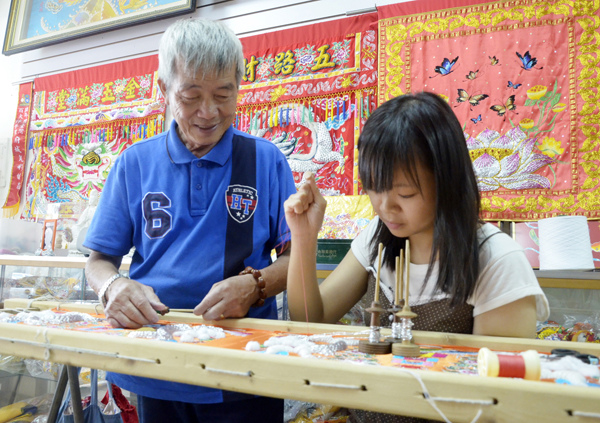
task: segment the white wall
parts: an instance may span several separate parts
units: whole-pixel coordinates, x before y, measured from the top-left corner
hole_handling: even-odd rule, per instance
[[[9,148],[2,148],[2,142],[7,143],[11,136],[17,105],[18,83],[42,76],[114,62],[157,53],[158,44],[161,34],[169,24],[182,17],[176,17],[87,37],[9,56],[0,56],[0,152],[6,151],[11,152]],[[282,29],[346,17],[348,12],[352,14],[358,11],[375,10],[376,5],[400,3],[408,0],[385,0],[381,1],[353,0],[197,0],[197,8],[194,16],[224,21],[241,37],[249,36]],[[10,0],[0,0],[0,30],[4,31],[8,18]],[[0,172],[10,172],[11,160],[7,157],[0,157]],[[7,187],[0,187],[0,206],[4,203],[7,193]]]

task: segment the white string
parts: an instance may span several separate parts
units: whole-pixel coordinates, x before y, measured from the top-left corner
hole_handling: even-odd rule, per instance
[[[32,305],[33,302],[38,300],[35,298],[32,299],[30,299],[27,304],[27,309],[30,309]]]
[[[600,419],[600,414],[598,413],[583,412],[577,411],[573,411],[570,413],[574,416],[578,416],[595,418]]]
[[[57,300],[50,294],[45,294],[39,297],[31,298],[28,302],[27,307],[28,309],[32,308],[32,304],[35,302],[40,301],[50,301]]]
[[[204,370],[216,373],[220,373],[234,375],[247,377],[251,377],[253,376],[253,372],[249,371],[245,372],[240,372],[221,369],[210,368],[205,366],[202,366]]]
[[[363,388],[362,386],[350,385],[334,384],[320,383],[307,381],[309,386],[323,387],[334,388],[346,389],[357,390],[362,390]]]
[[[468,403],[472,404],[487,405],[491,405],[495,402],[491,401],[486,402],[475,400],[457,399],[432,397],[429,393],[424,383],[418,374],[412,371],[407,369],[397,368],[396,370],[407,373],[414,377],[420,384],[423,391],[423,395],[425,399],[436,412],[443,418],[446,423],[452,423],[445,415],[437,406],[435,402],[437,400],[448,402]],[[484,410],[480,407],[477,413],[471,423],[476,423]]]
[[[50,294],[44,294],[44,295],[37,297],[29,299],[26,310],[31,309],[34,302],[57,302],[57,298],[56,298]],[[81,300],[75,300],[61,299],[56,306],[56,310],[61,311],[61,304],[66,304],[81,303]],[[95,306],[100,305],[98,301]],[[34,309],[38,311],[38,308]]]
[[[48,346],[50,344],[49,341],[47,334],[47,328],[45,328],[40,332],[39,328],[34,338],[35,340],[39,334],[43,335],[44,343],[44,345]],[[50,357],[50,351],[48,347],[46,347],[44,351],[44,359],[45,361],[49,361]]]
[[[112,353],[99,351],[66,346],[54,345],[47,340],[43,343],[16,339],[12,338],[0,337],[0,341],[6,341],[14,343],[18,343],[46,348],[49,356],[49,350],[59,350],[80,353],[102,356],[111,357],[119,359],[124,359],[159,364],[158,359],[149,359],[127,356],[121,355],[118,353]]]
[[[50,344],[49,338],[48,337],[47,330],[45,327],[43,331],[44,341],[45,345],[47,346],[44,353],[44,357],[45,361],[49,361],[50,357],[50,348],[48,347]]]
[[[440,397],[434,397],[430,395],[424,383],[419,375],[410,370],[397,368],[398,372],[399,371],[408,373],[416,379],[422,388],[424,398],[429,404],[443,419],[447,423],[452,423],[436,405],[436,401],[445,402],[451,402],[469,404],[475,404],[480,405],[479,409],[471,422],[472,423],[477,423],[483,412],[481,406],[488,405],[494,405],[494,400],[478,400],[460,399]],[[307,381],[309,386],[324,387],[346,389],[360,390],[365,389],[361,386],[343,385],[338,384],[316,383]],[[593,417],[600,417],[600,416],[596,415]],[[572,415],[576,415],[574,411]]]
[[[476,423],[479,419],[479,418],[483,412],[482,408],[480,408],[474,418],[471,422],[472,423]]]
[[[493,400],[482,400],[460,399],[454,398],[436,397],[430,397],[431,399],[435,401],[446,402],[454,402],[459,403],[474,404],[487,405],[491,405],[495,404]]]

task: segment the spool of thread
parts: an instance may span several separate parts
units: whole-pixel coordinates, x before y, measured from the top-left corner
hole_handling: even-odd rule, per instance
[[[515,355],[503,354],[498,354],[484,347],[479,350],[477,362],[479,376],[498,377],[505,377],[520,378],[528,380],[540,380],[541,370],[540,358],[536,350],[529,350]]]
[[[538,222],[539,227],[540,255],[540,270],[593,270],[594,266],[588,222],[586,216],[561,216],[557,217],[542,219]]]

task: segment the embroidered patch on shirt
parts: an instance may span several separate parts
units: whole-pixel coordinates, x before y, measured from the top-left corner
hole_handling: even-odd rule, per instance
[[[229,214],[236,222],[243,223],[249,220],[252,216],[255,210],[258,200],[257,189],[248,186],[238,185],[230,185],[227,190],[226,195],[226,202]]]

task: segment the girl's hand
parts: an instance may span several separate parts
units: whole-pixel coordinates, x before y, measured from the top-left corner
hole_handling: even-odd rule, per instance
[[[293,236],[305,235],[312,236],[316,236],[322,225],[324,215],[327,203],[318,190],[313,173],[307,173],[305,182],[299,188],[296,194],[291,195],[284,203],[284,209],[287,222]]]

